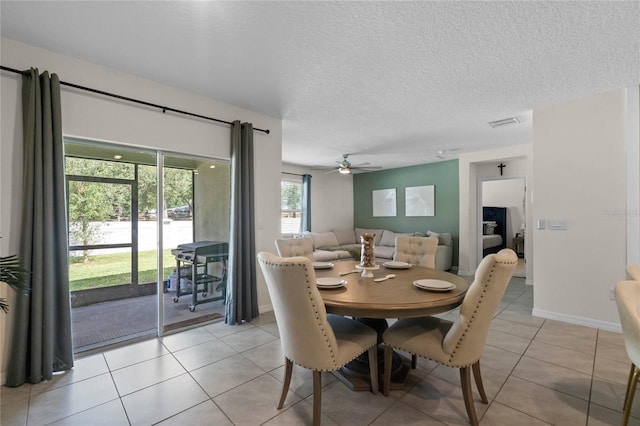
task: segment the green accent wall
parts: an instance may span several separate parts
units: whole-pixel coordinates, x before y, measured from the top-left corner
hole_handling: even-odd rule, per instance
[[[458,266],[459,208],[459,166],[458,159],[440,162],[353,175],[354,211],[354,226],[361,228],[386,229],[396,232],[422,232],[431,231],[439,233],[448,232],[452,234],[454,243],[453,264]],[[435,199],[435,216],[421,217],[405,217],[405,187],[434,185]],[[393,217],[372,217],[372,190],[396,188],[396,204],[397,215]]]

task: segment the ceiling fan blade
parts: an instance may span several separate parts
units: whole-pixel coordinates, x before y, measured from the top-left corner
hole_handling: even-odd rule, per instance
[[[368,167],[351,167],[352,170],[361,171],[372,171],[379,170],[383,167],[379,166],[372,166]]]

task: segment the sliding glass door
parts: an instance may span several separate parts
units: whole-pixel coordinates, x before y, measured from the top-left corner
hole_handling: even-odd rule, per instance
[[[227,162],[137,149],[70,138],[65,139],[69,227],[70,280],[75,352],[83,352],[132,339],[158,335],[185,326],[222,317],[224,312],[223,297],[226,286],[226,259],[221,255],[207,258],[208,262],[190,269],[178,255],[180,245],[204,241],[217,241],[221,250],[228,242],[229,224],[229,167]],[[195,271],[197,292],[192,292]],[[181,269],[183,276],[176,274]]]
[[[171,268],[164,268],[171,273],[162,277],[167,284],[163,307],[164,311],[163,331],[168,332],[180,327],[223,318],[225,309],[224,302],[226,291],[226,270],[228,254],[230,202],[230,167],[228,162],[173,154],[163,154],[163,195],[166,219],[163,224],[163,246],[172,253]]]

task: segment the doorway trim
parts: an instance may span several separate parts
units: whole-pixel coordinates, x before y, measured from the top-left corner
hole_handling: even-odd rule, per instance
[[[477,186],[477,181],[479,177],[479,168],[482,164],[504,161],[522,160],[526,162],[527,199],[525,241],[527,256],[526,272],[527,276],[526,284],[533,284],[533,275],[534,255],[532,250],[533,244],[531,231],[532,227],[532,178],[533,148],[532,144],[521,144],[492,150],[462,154],[459,157],[459,183],[460,187],[459,196],[460,212],[459,257],[459,275],[473,276],[477,266],[477,212],[478,208],[477,199],[478,195]]]

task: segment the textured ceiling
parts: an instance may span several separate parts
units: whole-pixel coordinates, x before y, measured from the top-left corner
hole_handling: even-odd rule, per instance
[[[531,142],[531,110],[617,88],[640,84],[640,1],[600,2],[238,2],[30,2],[2,1],[0,7],[2,36],[194,92],[275,117],[283,119],[283,162],[305,165],[332,165],[346,153],[352,153],[351,162],[396,167],[432,161],[438,150],[445,150],[443,157],[455,157],[458,153]],[[487,122],[516,115],[523,123],[493,130]]]

